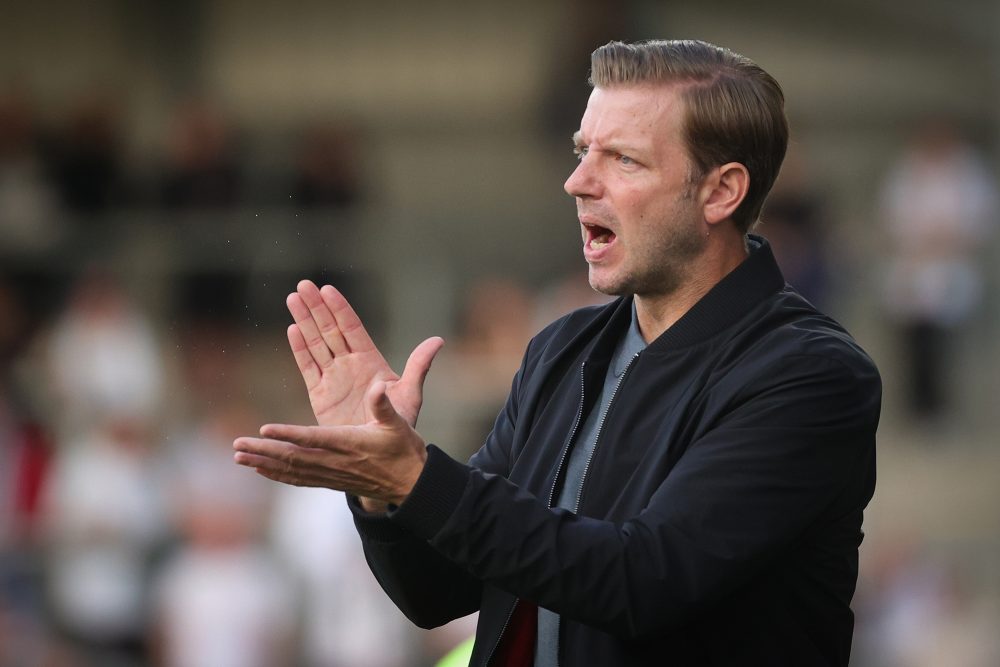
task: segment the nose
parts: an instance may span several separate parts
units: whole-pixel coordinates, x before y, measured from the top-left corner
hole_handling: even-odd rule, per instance
[[[600,183],[595,174],[590,155],[584,155],[579,161],[576,167],[564,184],[564,189],[570,196],[577,197],[584,197],[593,198],[599,196],[600,188]]]

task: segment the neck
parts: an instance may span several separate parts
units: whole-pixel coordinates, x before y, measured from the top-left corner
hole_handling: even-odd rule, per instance
[[[720,281],[746,259],[748,253],[744,236],[724,238],[719,235],[710,241],[704,252],[692,262],[692,269],[685,281],[666,293],[635,294],[636,311],[640,332],[648,345],[680,319]]]

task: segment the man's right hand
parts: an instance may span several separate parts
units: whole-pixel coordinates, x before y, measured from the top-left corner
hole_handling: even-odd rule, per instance
[[[411,426],[415,426],[422,403],[423,384],[434,357],[444,344],[443,338],[435,337],[425,340],[412,351],[401,377],[392,370],[373,342],[356,313],[341,293],[329,285],[318,288],[312,281],[304,280],[297,285],[297,291],[288,296],[286,303],[295,321],[287,330],[289,343],[307,388],[312,409],[320,426],[360,425],[374,420],[364,399],[372,384],[381,380],[387,384],[386,393],[395,409]]]

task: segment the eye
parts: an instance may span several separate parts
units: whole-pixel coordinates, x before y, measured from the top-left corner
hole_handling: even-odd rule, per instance
[[[616,154],[616,160],[624,165],[633,165],[637,163],[630,157],[622,154]]]
[[[585,155],[587,154],[588,150],[588,146],[584,146],[576,145],[573,150],[574,154],[578,160],[582,160]]]

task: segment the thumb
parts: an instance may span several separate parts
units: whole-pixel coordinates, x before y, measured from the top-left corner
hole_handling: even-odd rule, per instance
[[[382,424],[389,424],[400,417],[392,405],[386,393],[386,383],[379,381],[374,383],[369,389],[367,393],[366,400],[371,415],[374,420]]]
[[[404,368],[401,380],[407,383],[414,383],[418,389],[422,388],[424,381],[434,359],[445,343],[442,337],[431,337],[419,344],[410,355]]]

